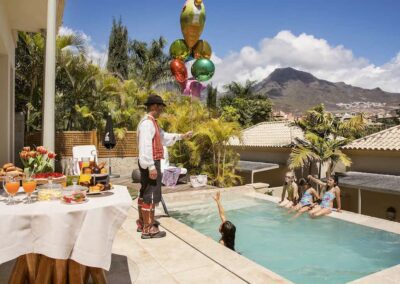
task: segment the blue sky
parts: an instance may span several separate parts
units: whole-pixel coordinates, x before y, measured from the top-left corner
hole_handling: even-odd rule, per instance
[[[224,61],[231,53],[240,53],[243,47],[250,46],[260,52],[261,41],[266,38],[274,39],[280,31],[290,31],[293,36],[298,37],[303,33],[316,39],[323,40],[333,49],[340,46],[351,52],[356,62],[365,59],[369,61],[359,68],[367,66],[382,66],[394,59],[400,51],[400,1],[396,0],[280,0],[205,0],[207,19],[206,26],[202,37],[210,42],[216,55]],[[179,22],[179,16],[184,0],[139,1],[135,0],[68,0],[65,8],[63,25],[76,31],[82,31],[91,38],[91,43],[95,48],[102,49],[107,45],[113,17],[122,17],[123,22],[128,28],[130,38],[148,41],[161,35],[167,38],[169,44],[174,40],[182,37]],[[307,64],[299,64],[303,69],[307,69]],[[313,66],[309,71],[315,71]],[[285,65],[281,63],[275,66]],[[400,82],[398,86],[400,92]]]

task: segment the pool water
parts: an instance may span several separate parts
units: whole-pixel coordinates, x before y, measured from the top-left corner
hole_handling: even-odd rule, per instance
[[[236,227],[236,250],[246,257],[296,283],[345,283],[365,276],[400,263],[400,235],[395,234],[327,217],[316,219],[310,219],[306,213],[294,220],[289,220],[292,216],[272,202],[246,197],[229,197],[223,196],[223,202],[228,220],[234,223]],[[220,223],[218,212],[214,201],[210,198],[210,202],[181,207],[175,207],[171,215],[180,221],[217,241],[221,238],[218,230]]]

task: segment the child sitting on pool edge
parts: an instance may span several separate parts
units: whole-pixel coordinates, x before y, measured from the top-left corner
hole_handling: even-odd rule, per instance
[[[215,196],[216,197],[213,197],[217,204],[221,221],[222,222],[219,228],[219,232],[221,233],[221,238],[219,242],[225,246],[226,247],[234,251],[235,251],[235,238],[236,228],[234,224],[227,220],[225,214],[224,209],[221,203],[220,193],[219,190]]]
[[[325,190],[321,192],[325,192],[323,196],[320,204],[315,206],[309,213],[310,217],[314,218],[315,217],[323,216],[329,214],[333,211],[341,212],[341,205],[340,188],[338,187],[338,183],[337,176],[332,176],[327,178],[327,182],[325,183],[320,180],[309,175],[308,178],[311,181],[315,182],[321,186],[323,186]],[[336,209],[333,208],[333,202],[336,197],[336,199],[338,208]]]
[[[308,211],[313,208],[314,204],[315,206],[314,200],[316,200],[320,199],[318,192],[313,188],[309,180],[307,180],[303,178],[302,177],[299,181],[299,185],[300,189],[303,193],[299,203],[291,208],[288,212],[294,212],[298,211],[294,217],[295,218],[299,216],[303,213]]]
[[[292,172],[287,172],[285,176],[285,181],[283,187],[282,193],[281,200],[279,203],[280,208],[281,207],[290,208],[295,205],[296,205],[299,197],[298,192],[298,187],[295,181],[295,174]]]

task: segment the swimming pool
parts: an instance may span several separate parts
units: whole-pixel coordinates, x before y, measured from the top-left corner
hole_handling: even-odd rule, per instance
[[[228,219],[237,226],[236,245],[236,250],[246,257],[296,283],[345,283],[400,263],[400,235],[387,232],[327,217],[315,220],[310,219],[306,214],[295,220],[290,220],[291,215],[271,202],[241,195],[224,194],[222,199]],[[174,206],[171,215],[180,221],[217,241],[220,237],[218,230],[220,221],[216,207],[210,196],[209,200],[189,205]]]

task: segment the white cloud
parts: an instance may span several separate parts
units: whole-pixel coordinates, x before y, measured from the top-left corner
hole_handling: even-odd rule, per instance
[[[290,67],[311,73],[319,78],[335,82],[342,81],[349,84],[366,88],[374,88],[379,87],[387,91],[394,92],[400,92],[400,52],[390,61],[380,66],[376,66],[364,58],[354,56],[353,52],[341,45],[335,46],[330,45],[326,40],[315,38],[314,36],[303,33],[297,36],[289,31],[282,31],[272,38],[266,38],[261,41],[258,48],[247,46],[243,47],[239,52],[232,52],[224,58],[220,58],[214,54],[212,58],[216,66],[216,73],[213,79],[213,83],[219,87],[232,81],[238,81],[243,82],[248,79],[260,81],[268,76],[275,68],[284,67]]]
[[[87,58],[93,62],[94,64],[98,65],[102,68],[105,68],[107,61],[108,56],[107,51],[107,47],[105,46],[97,47],[93,42],[90,36],[86,34],[82,31],[77,31],[65,26],[61,26],[58,32],[58,35],[66,35],[77,34],[81,36],[85,41],[87,45]]]

